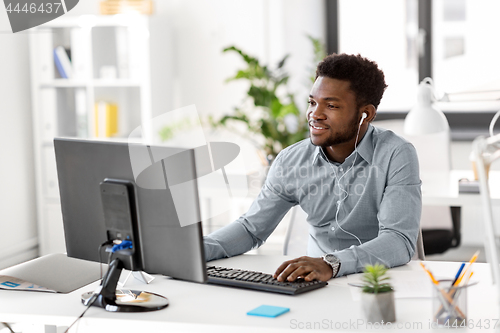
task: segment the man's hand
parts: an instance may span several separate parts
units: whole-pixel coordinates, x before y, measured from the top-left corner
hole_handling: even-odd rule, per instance
[[[286,261],[280,265],[274,274],[273,277],[280,281],[295,281],[299,277],[303,277],[305,281],[310,281],[314,280],[327,281],[332,278],[333,272],[332,267],[325,262],[322,258],[315,258],[304,256],[296,259]]]

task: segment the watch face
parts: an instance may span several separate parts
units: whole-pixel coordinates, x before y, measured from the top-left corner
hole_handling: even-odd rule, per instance
[[[339,261],[339,259],[335,256],[332,254],[328,254],[324,256],[325,260],[332,264],[338,263]]]

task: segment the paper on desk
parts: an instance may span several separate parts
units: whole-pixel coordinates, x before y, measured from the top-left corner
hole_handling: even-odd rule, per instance
[[[13,290],[33,291],[56,292],[47,288],[16,278],[4,275],[0,275],[0,289]]]
[[[37,258],[11,267],[0,270],[0,277],[4,277],[0,282],[0,289],[19,290],[33,290],[37,287],[36,291],[67,293],[94,282],[100,278],[100,270],[99,263],[69,257],[65,254],[60,254],[56,253]],[[28,282],[32,284],[23,284]]]
[[[428,277],[425,272],[413,271],[387,271],[390,278],[389,282],[391,283],[395,291],[394,298],[432,298],[432,287]],[[362,273],[347,276],[348,283],[355,284],[362,284]],[[361,297],[362,288],[350,286],[351,294],[354,301],[359,301]]]

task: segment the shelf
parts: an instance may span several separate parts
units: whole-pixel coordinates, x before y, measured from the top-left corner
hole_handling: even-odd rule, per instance
[[[115,79],[111,80],[107,79],[97,79],[92,81],[91,85],[95,86],[96,87],[139,87],[142,85],[140,81],[135,80],[121,79]]]
[[[88,86],[88,82],[79,80],[61,79],[55,79],[55,80],[43,83],[40,83],[40,88],[76,88]]]
[[[134,25],[134,21],[138,19],[146,20],[148,16],[132,13],[127,14],[121,14],[105,16],[87,15],[82,15],[76,19],[73,17],[59,17],[40,26],[36,29],[49,29],[81,27],[117,27],[121,26],[126,27]]]
[[[63,234],[62,215],[58,197],[56,161],[53,140],[55,136],[85,140],[120,142],[143,142],[141,137],[128,138],[129,134],[135,129],[142,125],[141,133],[147,137],[152,136],[150,128],[143,122],[152,118],[150,95],[149,37],[147,17],[134,15],[95,16],[85,15],[80,17],[65,16],[46,23],[36,28],[36,33],[29,34],[32,87],[32,100],[36,181],[37,219],[40,241],[40,256],[54,251],[65,252],[64,245],[58,248],[52,244],[59,244]],[[95,138],[96,128],[103,129],[110,124],[119,131],[112,138]],[[66,57],[59,55],[57,63],[53,52],[58,46],[71,51],[69,58],[72,71],[67,66]],[[60,69],[61,58],[64,58],[65,71],[71,78],[62,78]],[[100,102],[117,107],[109,108],[99,108]],[[102,71],[104,67],[114,68],[114,71]]]
[[[40,86],[42,88],[69,88],[92,87],[90,86],[97,87],[139,87],[143,84],[136,80],[120,79],[111,79],[113,80],[105,79],[99,79],[88,81],[77,80],[65,79],[56,79],[50,82],[41,83]]]

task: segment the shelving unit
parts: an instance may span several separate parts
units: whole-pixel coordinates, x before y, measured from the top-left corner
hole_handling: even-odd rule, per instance
[[[63,17],[37,28],[30,35],[30,51],[36,184],[37,213],[40,255],[58,252],[65,252],[65,246],[53,141],[54,137],[70,137],[93,138],[96,132],[96,117],[95,104],[101,101],[118,105],[118,132],[115,137],[103,139],[126,138],[137,126],[142,126],[142,140],[151,140],[151,121],[152,117],[150,91],[149,36],[147,17],[138,15],[92,16],[87,15],[78,17]],[[69,49],[73,76],[69,78],[62,78],[54,63],[54,49],[59,46]]]

